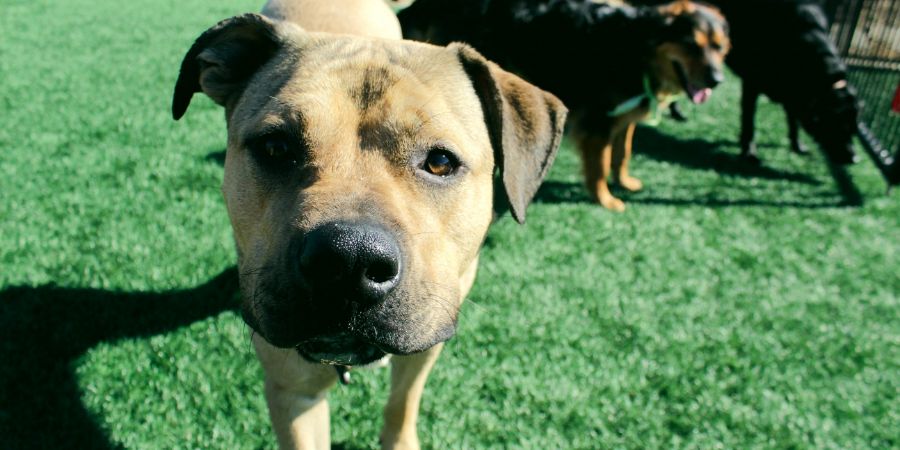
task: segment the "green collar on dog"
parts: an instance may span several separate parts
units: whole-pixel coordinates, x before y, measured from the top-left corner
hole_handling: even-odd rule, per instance
[[[643,78],[643,84],[644,92],[621,103],[608,113],[608,117],[616,117],[621,116],[633,110],[641,105],[646,98],[649,104],[649,116],[644,122],[649,125],[654,126],[658,124],[660,120],[659,113],[659,102],[652,88],[649,75],[645,74]]]

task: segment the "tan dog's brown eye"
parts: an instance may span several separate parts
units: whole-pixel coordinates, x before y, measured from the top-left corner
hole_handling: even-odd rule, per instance
[[[264,151],[265,155],[271,158],[279,158],[285,156],[289,151],[288,144],[284,140],[278,139],[270,139],[265,141],[264,146]]]
[[[451,175],[455,172],[459,165],[458,161],[449,151],[443,150],[433,150],[428,153],[422,168],[427,172],[442,177]]]
[[[279,133],[275,133],[254,138],[248,139],[247,146],[250,152],[259,165],[267,170],[274,171],[279,171],[297,166],[299,153],[293,140]]]

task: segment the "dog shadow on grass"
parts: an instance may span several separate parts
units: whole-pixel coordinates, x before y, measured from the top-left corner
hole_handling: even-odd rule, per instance
[[[90,349],[101,343],[133,338],[143,338],[166,333],[227,311],[238,310],[238,276],[236,267],[230,267],[200,287],[164,292],[116,292],[87,288],[67,288],[51,284],[36,287],[14,286],[0,291],[0,414],[0,449],[112,449],[121,447],[113,442],[90,411],[85,408],[75,372],[76,363]],[[334,443],[334,449],[353,450],[360,448],[351,443]]]
[[[816,186],[823,184],[818,178],[805,174],[780,170],[763,165],[749,165],[738,156],[724,152],[720,149],[737,145],[731,141],[707,141],[700,139],[681,140],[647,127],[639,127],[635,137],[635,151],[652,159],[680,165],[691,169],[715,171],[722,175],[769,180],[786,180],[794,183]],[[835,182],[840,199],[835,201],[832,195],[811,195],[802,201],[758,199],[749,188],[745,199],[703,197],[671,198],[651,197],[643,194],[617,193],[627,202],[666,205],[701,205],[711,207],[750,206],[776,206],[798,208],[857,207],[863,205],[863,197],[844,167],[828,164],[829,171]],[[535,202],[554,203],[594,203],[581,183],[549,181],[542,185],[535,197]]]
[[[65,448],[94,449],[117,448],[81,401],[82,394],[74,372],[76,363],[89,349],[103,342],[113,342],[121,339],[147,337],[167,332],[237,307],[237,270],[231,267],[201,286],[191,289],[154,293],[116,292],[86,288],[67,288],[54,285],[9,287],[0,292],[0,403],[0,448]]]
[[[226,157],[226,149],[222,149],[208,153],[205,159],[210,162],[214,162],[220,166],[224,166]]]

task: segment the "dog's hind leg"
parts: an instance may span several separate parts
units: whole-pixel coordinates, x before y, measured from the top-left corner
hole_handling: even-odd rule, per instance
[[[311,363],[304,360],[292,349],[276,348],[261,338],[258,334],[254,334],[252,340],[265,372],[265,393],[272,425],[277,437],[280,449],[326,450],[330,448],[330,428],[329,409],[326,398],[327,390],[337,382],[336,372],[332,366]]]
[[[788,134],[790,145],[793,152],[802,155],[807,155],[810,151],[799,141],[799,122],[795,114],[791,113],[791,111],[786,108],[785,109],[789,134]]]
[[[577,143],[582,159],[586,187],[598,203],[605,208],[617,212],[625,211],[625,203],[611,194],[607,182],[611,170],[612,142],[608,136],[588,135],[577,139]]]
[[[443,342],[421,353],[404,356],[392,356],[391,390],[387,405],[384,410],[384,426],[381,436],[382,447],[386,449],[419,449],[419,444],[416,429],[416,424],[423,390],[429,373],[437,359],[443,346]]]
[[[619,184],[625,189],[633,192],[638,191],[642,188],[642,182],[638,179],[629,175],[628,171],[628,167],[632,152],[633,137],[636,125],[633,121],[627,125],[625,130],[618,132],[613,142],[612,153],[612,166],[616,174]]]
[[[744,81],[742,85],[741,110],[741,136],[740,141],[741,153],[741,157],[753,164],[758,164],[761,162],[757,154],[755,140],[755,116],[758,96],[760,95],[760,91],[751,84]]]

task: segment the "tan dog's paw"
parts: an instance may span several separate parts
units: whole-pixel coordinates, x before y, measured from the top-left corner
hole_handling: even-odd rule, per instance
[[[608,193],[606,195],[602,195],[598,196],[598,203],[605,208],[614,212],[625,212],[625,203],[621,200]]]
[[[627,175],[620,177],[619,182],[620,186],[629,191],[634,192],[641,190],[643,186],[642,182],[637,178]]]

